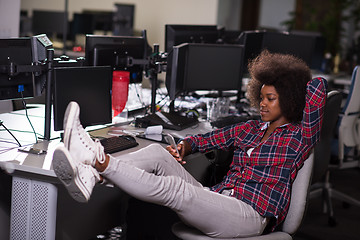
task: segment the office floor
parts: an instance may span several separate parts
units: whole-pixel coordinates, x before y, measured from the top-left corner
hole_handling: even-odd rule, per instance
[[[310,199],[305,218],[300,228],[294,238],[294,240],[337,240],[342,239],[351,240],[360,239],[360,207],[352,206],[344,209],[342,201],[333,200],[334,210],[334,215],[338,224],[334,227],[330,227],[328,224],[328,219],[327,215],[322,213],[322,206],[321,199]],[[333,184],[333,188],[339,190],[344,193],[348,194],[357,199],[360,200],[360,169],[348,169],[344,170],[339,170],[332,173],[331,181]]]

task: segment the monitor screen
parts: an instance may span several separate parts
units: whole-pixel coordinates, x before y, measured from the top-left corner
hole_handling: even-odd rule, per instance
[[[135,5],[131,4],[123,4],[117,3],[115,4],[116,10],[113,19],[113,34],[119,36],[132,36],[133,34],[134,19]]]
[[[242,73],[244,47],[242,45],[228,44],[196,44],[186,43],[174,47],[171,57],[168,60],[168,66],[166,74],[166,84],[170,98],[173,100],[181,93],[189,92],[199,90],[216,90],[220,91],[233,90],[241,90],[243,71]]]
[[[105,33],[110,31],[111,33],[113,30],[113,21],[114,13],[113,11],[109,11],[89,10],[83,10],[82,13],[87,15],[91,15],[92,17],[92,25],[95,31],[96,30],[102,31]]]
[[[244,61],[244,68],[247,73],[247,65],[249,60],[255,58],[264,48],[274,53],[291,54],[305,61],[310,68],[315,68],[319,67],[323,53],[324,49],[320,47],[316,48],[323,43],[315,37],[310,35],[300,34],[295,34],[280,32],[252,31],[244,31],[240,37],[242,45],[243,43],[245,48]]]
[[[112,121],[111,114],[112,110],[111,103],[111,94],[112,72],[111,67],[100,66],[102,67],[58,67],[54,68],[54,77],[53,81],[54,87],[53,93],[54,101],[54,130],[58,131],[63,129],[63,120],[65,111],[67,106],[70,101],[76,101],[80,107],[80,121],[84,127],[88,126],[111,123]]]
[[[310,67],[311,69],[322,70],[323,66],[324,56],[325,58],[326,39],[324,38],[320,32],[308,31],[294,30],[289,33],[296,35],[300,35],[305,36],[308,38],[312,38],[315,43],[314,44],[314,50],[313,52],[312,59]]]
[[[70,25],[70,31],[69,31],[73,39],[75,39],[76,34],[92,34],[95,28],[94,25],[95,27],[93,20],[93,15],[84,13],[74,13],[73,16],[73,18]]]
[[[46,34],[50,36],[55,33],[64,33],[65,19],[66,13],[62,11],[37,10],[34,10],[32,16],[32,30],[33,34]]]
[[[147,42],[144,37],[126,36],[110,36],[90,35],[86,35],[85,57],[87,65],[92,66],[111,66],[115,70],[121,70],[130,72],[130,83],[141,83],[142,79],[143,65],[137,65],[129,66],[127,63],[127,58],[131,57],[134,59],[145,59],[148,55],[149,50]]]
[[[313,53],[314,51],[314,46],[315,42],[313,38],[303,35],[298,35],[285,33],[273,32],[267,32],[264,36],[263,43],[263,47],[269,50],[270,52],[286,54],[290,54],[302,59],[302,60],[306,62],[309,67],[311,66]]]
[[[40,96],[44,87],[46,79],[46,74],[40,71],[32,72],[29,68],[29,72],[19,72],[9,77],[9,71],[10,63],[16,66],[17,71],[21,68],[28,67],[32,65],[38,65],[44,63],[46,59],[46,49],[53,45],[45,35],[39,35],[31,37],[14,38],[4,39],[0,39],[0,100],[9,99],[15,99],[22,98],[21,94],[19,91],[19,86],[24,88],[22,93],[24,98]]]
[[[250,60],[254,58],[258,55],[259,55],[262,49],[263,40],[265,32],[266,31],[246,31],[242,32],[239,38],[239,44],[245,45],[244,46],[244,59],[243,63],[244,73],[248,72],[247,66],[249,61]]]
[[[165,52],[170,52],[172,49],[172,47],[183,43],[213,43],[215,44],[220,37],[220,32],[216,25],[176,25],[167,24],[165,27]]]

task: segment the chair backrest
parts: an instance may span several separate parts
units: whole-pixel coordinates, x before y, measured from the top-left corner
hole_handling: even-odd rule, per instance
[[[350,89],[346,102],[343,109],[342,108],[341,115],[339,121],[339,127],[338,131],[339,139],[339,148],[338,153],[339,159],[344,159],[344,145],[349,147],[353,147],[358,146],[359,148],[360,142],[360,138],[357,126],[359,122],[358,120],[360,115],[360,75],[359,66],[356,66],[353,71]]]
[[[350,87],[349,93],[344,106],[341,112],[342,112],[339,123],[339,134],[341,138],[341,144],[344,144],[349,147],[353,147],[360,144],[360,139],[358,129],[357,130],[358,119],[360,115],[360,75],[359,66],[356,66],[353,71],[352,77],[352,81]]]
[[[289,233],[291,235],[295,233],[299,227],[302,221],[305,212],[311,178],[313,169],[314,157],[314,152],[312,151],[308,158],[305,161],[303,166],[298,172],[294,182],[293,181],[289,210],[287,215],[282,226],[282,231]]]
[[[352,76],[351,83],[348,96],[347,98],[344,106],[342,112],[345,115],[352,115],[358,113],[360,113],[360,75],[359,66],[356,66],[353,71]]]
[[[327,94],[327,99],[324,111],[323,122],[321,131],[320,140],[317,144],[314,149],[314,160],[315,158],[314,164],[312,180],[314,182],[320,181],[325,174],[328,168],[330,162],[331,156],[331,151],[328,150],[331,149],[332,141],[335,135],[335,131],[337,122],[341,108],[342,98],[342,94],[338,91],[332,91]]]

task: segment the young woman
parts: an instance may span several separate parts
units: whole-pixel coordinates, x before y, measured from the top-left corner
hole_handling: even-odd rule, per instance
[[[115,158],[105,154],[100,143],[92,140],[82,127],[79,120],[79,106],[72,101],[66,110],[64,122],[64,146],[60,145],[54,152],[53,165],[55,173],[64,184],[73,198],[82,202],[88,201],[95,184],[105,178],[132,196],[141,200],[166,206],[174,210],[183,221],[212,237],[242,237],[260,235],[268,224],[271,230],[284,220],[289,206],[291,185],[311,150],[319,139],[324,105],[326,100],[326,81],[321,78],[311,79],[310,71],[304,62],[290,55],[272,54],[265,50],[248,65],[251,78],[247,94],[253,105],[259,108],[262,120],[255,120],[237,124],[219,129],[206,134],[190,136],[182,140],[178,145],[179,154],[169,146],[165,149],[156,143],[138,151]],[[230,169],[221,182],[210,188],[205,188],[190,175],[179,163],[184,163],[184,157],[197,151],[205,152],[214,149],[233,150],[234,154]]]

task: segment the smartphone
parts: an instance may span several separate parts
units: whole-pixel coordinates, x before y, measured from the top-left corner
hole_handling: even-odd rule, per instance
[[[172,147],[172,148],[176,149],[177,154],[180,155],[178,149],[177,150],[177,145],[175,141],[173,136],[169,134],[166,134],[164,137],[167,141]]]
[[[29,146],[27,146],[25,147],[19,148],[18,151],[28,153],[39,155],[44,154],[46,154],[46,151],[41,149],[34,148]]]

